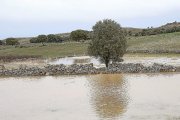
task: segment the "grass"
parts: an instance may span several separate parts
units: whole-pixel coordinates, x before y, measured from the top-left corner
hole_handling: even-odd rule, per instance
[[[25,48],[16,48],[13,46],[8,46],[7,49],[1,49],[0,52],[0,56],[15,56],[32,55],[39,55],[44,57],[45,58],[49,58],[62,57],[66,56],[81,55],[86,54],[87,50],[87,48],[88,44],[84,43],[74,43],[70,42],[72,43],[66,43],[50,44],[46,44],[46,46],[43,46],[40,44],[33,46],[32,46]]]
[[[42,56],[45,58],[52,58],[69,56],[80,55],[87,55],[87,51],[88,43],[67,42],[63,43],[47,43],[46,46],[42,46],[42,44],[31,44],[25,41],[25,39],[22,39],[23,42],[26,47],[21,47],[23,48],[11,46],[0,46],[0,56],[14,56],[33,55],[37,55]],[[175,32],[177,33],[172,33],[156,35],[148,36],[134,37],[128,38],[127,42],[128,44],[128,50],[174,50],[180,51],[180,32]],[[136,53],[138,54],[126,54],[126,56],[131,56],[135,55],[142,56],[167,56],[180,56],[179,54],[142,54]]]
[[[177,33],[160,34],[158,35],[146,36],[136,37],[132,37],[127,40],[128,46],[128,50],[164,50],[175,51],[179,51],[180,49],[180,32],[175,32]]]
[[[180,54],[167,53],[157,54],[153,54],[149,53],[151,54],[145,53],[128,53],[123,56],[125,57],[180,57]]]

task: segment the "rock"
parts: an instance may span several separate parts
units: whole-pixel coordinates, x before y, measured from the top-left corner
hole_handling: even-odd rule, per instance
[[[73,75],[86,74],[90,74],[109,73],[149,73],[168,72],[180,72],[180,67],[175,67],[175,66],[159,64],[155,63],[151,66],[144,66],[141,64],[128,63],[124,64],[120,63],[111,63],[108,68],[103,67],[101,68],[97,68],[93,67],[93,64],[87,64],[83,65],[75,64],[68,66],[62,65],[64,64],[56,65],[48,65],[43,67],[45,68],[33,67],[29,68],[26,66],[21,66],[17,69],[10,69],[12,70],[6,69],[0,69],[0,76],[36,76],[55,75]]]

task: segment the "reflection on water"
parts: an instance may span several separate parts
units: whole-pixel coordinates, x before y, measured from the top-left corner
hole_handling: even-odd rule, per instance
[[[119,74],[103,74],[99,75],[91,76],[89,81],[91,85],[91,102],[94,108],[98,115],[102,118],[116,118],[122,114],[126,111],[127,101],[128,103],[126,87],[126,82],[123,78],[123,75]]]
[[[58,76],[54,77],[50,76],[40,77],[20,77],[0,78],[0,120],[117,120],[176,120],[180,120],[180,86],[180,73],[171,73],[169,74],[118,74],[79,76]]]

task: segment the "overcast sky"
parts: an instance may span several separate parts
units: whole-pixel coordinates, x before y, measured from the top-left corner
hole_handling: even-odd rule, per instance
[[[92,26],[99,20],[107,18],[113,19],[119,23],[124,27],[137,27],[142,28],[150,26],[156,27],[166,23],[176,21],[180,21],[180,0],[0,0],[0,40],[9,37],[20,37],[35,36],[40,34],[61,33],[65,32],[69,32],[76,29],[82,29],[91,30]]]

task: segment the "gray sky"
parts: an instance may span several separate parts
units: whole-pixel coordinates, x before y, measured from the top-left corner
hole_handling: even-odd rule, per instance
[[[113,19],[119,23],[124,27],[137,27],[142,28],[150,26],[156,27],[166,23],[176,21],[180,21],[180,0],[0,0],[0,40],[9,37],[19,37],[36,36],[40,34],[61,33],[65,32],[69,32],[76,29],[82,29],[91,30],[92,26],[99,20],[107,18]]]

